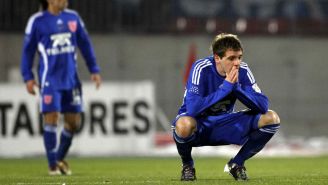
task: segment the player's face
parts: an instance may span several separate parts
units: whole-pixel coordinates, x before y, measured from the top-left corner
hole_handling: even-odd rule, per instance
[[[231,73],[230,72],[234,65],[238,70],[241,62],[243,52],[242,51],[242,50],[235,51],[231,49],[228,49],[225,53],[224,57],[223,57],[219,59],[222,67],[223,68],[223,72],[227,73]]]
[[[48,0],[49,6],[51,6],[55,9],[59,11],[60,11],[64,10],[67,6],[68,5],[68,1],[66,0]]]

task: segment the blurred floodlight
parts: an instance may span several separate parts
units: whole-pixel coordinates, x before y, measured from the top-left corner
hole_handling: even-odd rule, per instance
[[[272,34],[277,33],[279,28],[278,23],[275,19],[273,19],[269,21],[268,26],[268,32]]]
[[[240,32],[241,33],[246,31],[247,27],[247,20],[243,18],[239,18],[236,23],[236,28],[237,32]]]
[[[177,20],[177,26],[178,30],[184,30],[186,28],[187,22],[185,18],[181,17],[180,16]]]
[[[207,20],[206,24],[206,28],[207,32],[214,32],[216,29],[216,21],[212,19],[208,19],[210,20]]]

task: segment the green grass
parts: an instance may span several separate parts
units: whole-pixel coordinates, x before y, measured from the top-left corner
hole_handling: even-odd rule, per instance
[[[73,172],[73,176],[48,176],[46,163],[45,159],[30,158],[28,159],[0,159],[0,185],[10,184],[31,185],[62,185],[99,184],[155,184],[202,184],[206,185],[219,184],[225,185],[230,184],[241,184],[278,185],[309,185],[328,184],[328,156],[320,157],[290,158],[255,158],[248,161],[246,165],[250,179],[248,182],[236,182],[230,176],[223,172],[223,167],[228,159],[224,158],[195,158],[198,182],[180,182],[180,160],[176,158],[121,158],[117,157],[113,158],[69,158],[68,160]]]

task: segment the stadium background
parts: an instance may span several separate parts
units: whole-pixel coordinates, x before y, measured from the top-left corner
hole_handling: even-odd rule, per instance
[[[328,103],[326,80],[328,76],[325,66],[327,61],[326,56],[328,45],[328,0],[268,0],[264,1],[256,0],[140,0],[71,0],[69,7],[78,11],[86,24],[93,43],[99,64],[102,70],[102,77],[106,83],[120,83],[125,84],[142,82],[146,81],[151,83],[154,88],[154,101],[153,110],[154,118],[151,123],[154,127],[155,136],[150,138],[159,145],[166,146],[170,143],[170,122],[175,116],[182,99],[184,88],[183,78],[191,57],[201,58],[209,54],[209,43],[216,34],[222,32],[230,32],[239,35],[243,43],[245,50],[244,60],[249,64],[262,90],[267,94],[271,101],[271,109],[278,111],[283,124],[280,132],[272,143],[279,147],[286,146],[297,152],[312,152],[318,150],[327,154],[328,116],[326,107]],[[29,16],[38,10],[38,0],[0,0],[0,81],[2,85],[0,91],[4,91],[5,85],[12,84],[24,87],[21,80],[19,68],[24,29]],[[82,57],[79,57],[80,76],[85,81],[89,81],[89,75],[83,63]],[[1,97],[1,103],[11,101],[12,97]],[[4,108],[0,115],[2,121],[1,128],[3,133]],[[4,141],[11,136],[1,134],[0,140]],[[101,90],[106,97],[107,91]],[[2,142],[0,149],[5,147]],[[10,119],[8,123],[14,122]]]

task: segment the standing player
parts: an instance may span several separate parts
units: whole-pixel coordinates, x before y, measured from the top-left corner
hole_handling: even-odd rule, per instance
[[[244,181],[248,179],[244,162],[259,152],[272,137],[280,126],[280,119],[276,112],[268,109],[268,99],[261,91],[257,85],[254,77],[247,64],[242,61],[243,49],[240,41],[236,35],[228,34],[220,34],[215,37],[211,47],[213,55],[197,61],[193,64],[187,83],[183,103],[173,124],[173,134],[177,147],[178,152],[181,157],[183,165],[181,179],[183,181],[189,181],[196,180],[196,175],[194,166],[194,162],[191,155],[192,147],[225,145],[230,144],[243,145],[238,154],[227,163],[224,169],[225,172],[229,172],[236,180]],[[234,112],[234,105],[237,99],[250,109],[238,112]]]
[[[82,99],[81,84],[78,78],[76,58],[77,56],[77,45],[86,61],[86,64],[91,74],[91,80],[95,82],[97,90],[100,86],[101,82],[100,71],[96,61],[95,55],[83,23],[78,14],[74,11],[66,9],[68,4],[67,0],[40,0],[44,11],[37,13],[30,17],[25,32],[25,38],[23,47],[21,67],[22,75],[25,82],[28,93],[35,95],[34,86],[40,87],[40,93],[41,97],[40,101],[41,111],[43,115],[44,127],[43,137],[49,166],[49,175],[59,175],[61,174],[70,175],[71,171],[67,163],[64,159],[70,147],[74,133],[80,127],[80,114],[82,110]],[[65,124],[60,136],[60,140],[58,149],[56,149],[57,144],[56,131],[60,113],[63,113]],[[39,55],[38,76],[38,85],[32,72],[33,64],[33,60],[37,49]]]

